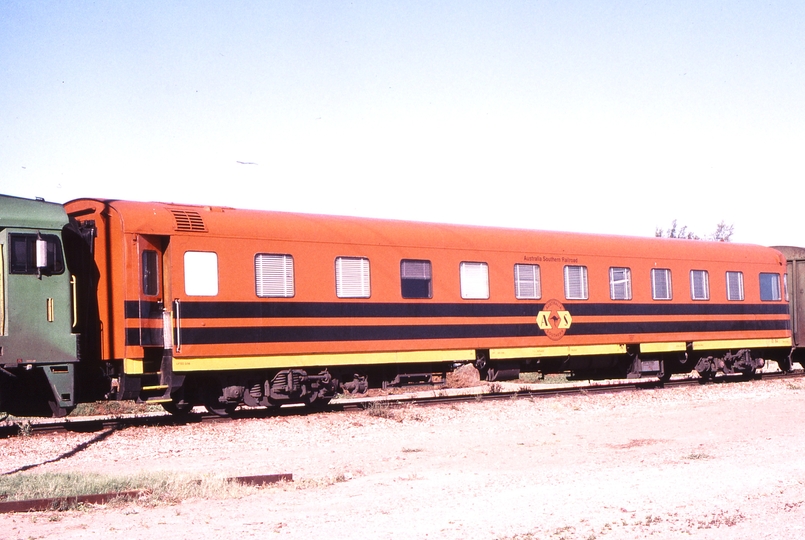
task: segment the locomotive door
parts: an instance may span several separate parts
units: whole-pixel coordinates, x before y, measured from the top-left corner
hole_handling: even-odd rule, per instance
[[[165,275],[164,268],[165,254],[168,238],[150,235],[137,235],[139,274],[139,320],[140,346],[145,347],[158,347],[162,349],[171,347],[171,328],[169,314],[165,308]]]

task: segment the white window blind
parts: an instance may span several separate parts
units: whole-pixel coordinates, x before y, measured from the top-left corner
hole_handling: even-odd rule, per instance
[[[654,300],[672,300],[671,273],[669,269],[651,269],[652,289],[652,296]]]
[[[541,298],[540,266],[536,265],[515,264],[514,268],[515,276],[515,290],[516,298],[521,299],[537,299]]]
[[[370,297],[370,267],[368,258],[342,257],[338,257],[335,264],[336,276],[336,293],[339,298],[366,298]]]
[[[691,296],[692,300],[709,300],[709,280],[707,271],[701,270],[691,270],[690,276],[691,280]]]
[[[731,272],[726,272],[727,290],[727,299],[733,301],[744,301],[744,291],[743,276],[742,272]]]
[[[569,300],[584,300],[588,298],[587,268],[584,266],[564,266],[565,297]]]
[[[293,297],[295,293],[294,288],[294,270],[293,259],[290,255],[274,254],[257,254],[255,257],[255,273],[256,295],[259,297]]]
[[[460,279],[461,295],[463,299],[489,299],[488,263],[463,262],[460,265]]]

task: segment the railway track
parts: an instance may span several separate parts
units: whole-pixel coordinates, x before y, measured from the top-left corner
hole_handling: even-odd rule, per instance
[[[685,377],[662,381],[656,378],[570,383],[546,385],[508,383],[493,383],[475,387],[454,389],[439,389],[371,397],[349,397],[334,399],[325,409],[312,409],[301,406],[289,406],[271,409],[255,408],[240,408],[230,417],[223,417],[197,409],[189,414],[178,416],[160,412],[144,414],[95,417],[77,417],[39,421],[26,419],[6,420],[0,427],[0,438],[40,435],[53,432],[109,433],[130,427],[148,427],[171,426],[216,422],[227,422],[250,418],[264,418],[278,416],[295,416],[326,411],[339,411],[362,410],[374,407],[397,407],[405,405],[430,406],[487,400],[531,398],[544,398],[569,395],[594,395],[650,389],[723,384],[738,384],[752,380],[798,379],[805,378],[805,370],[800,369],[789,372],[769,372],[747,377],[743,375],[724,375],[705,380],[698,377]]]

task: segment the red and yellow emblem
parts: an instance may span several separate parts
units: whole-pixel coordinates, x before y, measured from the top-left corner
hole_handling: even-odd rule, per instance
[[[536,322],[539,328],[545,331],[546,336],[555,341],[561,339],[572,323],[572,316],[558,300],[551,299],[544,305],[543,309],[538,313]]]

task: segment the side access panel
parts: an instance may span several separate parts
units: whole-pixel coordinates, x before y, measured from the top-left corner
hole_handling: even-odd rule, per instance
[[[784,255],[787,261],[787,289],[789,298],[794,347],[798,349],[805,347],[805,248],[789,246],[773,246]]]
[[[794,346],[798,348],[805,346],[805,258],[801,259],[793,260],[788,261],[788,270],[789,290],[792,318],[792,326],[794,342]]]

